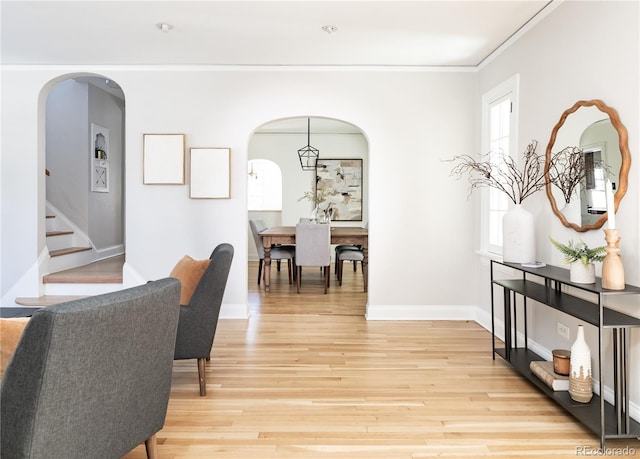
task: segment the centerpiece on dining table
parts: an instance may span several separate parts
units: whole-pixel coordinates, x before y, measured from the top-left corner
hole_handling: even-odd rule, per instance
[[[299,202],[305,199],[313,203],[314,204],[314,208],[311,213],[310,218],[311,222],[316,223],[330,223],[331,221],[333,210],[331,202],[322,209],[322,205],[330,196],[334,196],[338,193],[334,189],[322,188],[318,188],[315,193],[312,191],[305,191],[303,195],[297,201]]]

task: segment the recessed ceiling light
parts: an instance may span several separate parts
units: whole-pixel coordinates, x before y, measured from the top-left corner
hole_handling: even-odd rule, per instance
[[[158,29],[159,29],[163,32],[167,33],[174,27],[170,24],[166,23],[157,23],[156,25]]]
[[[322,30],[329,34],[333,34],[332,33],[337,31],[338,30],[337,26],[333,25],[324,25],[323,27],[322,25]]]

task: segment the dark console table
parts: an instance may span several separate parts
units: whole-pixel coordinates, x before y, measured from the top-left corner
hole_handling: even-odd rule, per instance
[[[617,291],[604,289],[599,277],[594,284],[576,284],[569,281],[569,270],[553,266],[537,268],[526,268],[517,263],[491,261],[491,291],[493,358],[497,354],[506,360],[511,366],[583,424],[599,436],[602,449],[606,439],[640,438],[640,423],[629,417],[629,374],[627,370],[630,332],[632,328],[640,327],[640,319],[604,306],[605,297],[615,295],[640,295],[640,288],[627,284],[625,289]],[[592,400],[586,404],[573,401],[567,391],[554,391],[530,371],[529,365],[531,361],[545,359],[528,349],[527,322],[527,299],[532,300],[577,318],[598,329],[599,348],[592,351],[592,358],[598,362],[599,395],[594,394]],[[494,300],[494,286],[502,287],[504,304],[504,348],[496,348]],[[604,400],[604,363],[613,361],[614,383],[614,402],[610,403]],[[524,347],[519,347],[517,340],[517,298],[522,298],[523,314]],[[512,279],[495,279],[494,274],[495,265],[502,265],[518,272]],[[611,328],[613,336],[613,355],[604,355],[603,331]],[[564,285],[587,293],[578,297],[566,292]]]

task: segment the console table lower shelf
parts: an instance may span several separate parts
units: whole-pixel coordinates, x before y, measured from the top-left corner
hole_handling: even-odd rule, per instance
[[[549,387],[531,371],[529,365],[531,361],[546,359],[527,349],[521,348],[511,348],[508,356],[505,348],[496,348],[495,352],[529,381],[594,433],[601,437],[600,412],[600,397],[594,393],[592,400],[588,403],[579,403],[571,399],[568,391],[555,391]],[[615,407],[605,400],[604,405],[605,435],[607,439],[640,437],[640,423],[629,417],[629,434],[618,432],[614,427],[626,421],[623,419],[618,421]]]

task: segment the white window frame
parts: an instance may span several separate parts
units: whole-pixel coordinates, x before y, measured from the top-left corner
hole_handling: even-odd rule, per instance
[[[511,112],[509,134],[509,149],[512,155],[517,152],[518,136],[519,78],[518,73],[486,93],[482,97],[482,117],[481,150],[484,155],[490,152],[490,109],[493,104],[507,97],[511,97]],[[490,218],[490,192],[500,192],[489,188],[483,188],[481,196],[481,220],[480,243],[481,251],[490,255],[502,255],[502,245],[490,244],[491,237]]]
[[[247,161],[248,174],[252,171],[257,175],[253,176],[248,175],[247,184],[247,202],[249,211],[282,211],[282,175],[280,167],[274,161],[263,159],[253,159]],[[256,180],[258,183],[259,193],[254,196],[251,191]],[[267,197],[261,194],[267,193]]]

